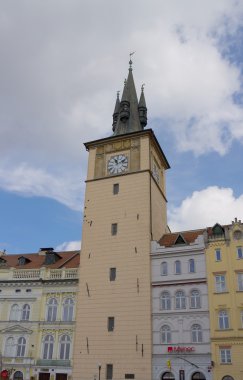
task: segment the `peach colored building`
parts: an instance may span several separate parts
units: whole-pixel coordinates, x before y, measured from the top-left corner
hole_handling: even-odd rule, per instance
[[[80,280],[78,297],[77,326],[75,341],[73,376],[75,380],[99,379],[129,379],[150,380],[152,375],[151,296],[150,249],[151,240],[160,238],[163,233],[168,232],[166,214],[165,171],[170,167],[152,129],[144,129],[147,122],[147,110],[143,90],[138,101],[134,84],[131,63],[121,100],[117,99],[113,117],[113,136],[86,143],[85,147],[89,153],[88,171],[87,175],[82,240],[82,250],[80,266]]]

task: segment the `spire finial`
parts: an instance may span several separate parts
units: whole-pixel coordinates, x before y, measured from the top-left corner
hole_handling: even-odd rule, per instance
[[[117,99],[119,99],[119,97],[120,91],[117,91]]]
[[[144,88],[145,84],[144,82],[141,87],[142,94],[144,92]]]
[[[128,55],[130,55],[129,65],[129,69],[133,70],[132,69],[132,62],[133,64],[131,57],[132,59],[132,56],[135,52],[136,51],[132,52]]]

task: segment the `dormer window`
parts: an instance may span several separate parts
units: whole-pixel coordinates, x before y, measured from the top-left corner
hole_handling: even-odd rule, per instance
[[[18,263],[21,267],[22,266],[30,262],[30,260],[23,256],[22,256],[18,258]]]
[[[6,260],[1,257],[0,258],[0,266],[5,266],[6,264]]]
[[[45,259],[44,261],[44,265],[49,265],[53,264],[59,260],[60,260],[61,257],[55,252],[53,251],[54,252],[50,252],[46,253]]]
[[[179,234],[174,244],[176,245],[183,244],[184,244],[185,246],[186,242],[182,235],[180,234]]]
[[[219,236],[217,237],[224,236],[224,230],[217,222],[212,229],[212,234],[215,236]]]

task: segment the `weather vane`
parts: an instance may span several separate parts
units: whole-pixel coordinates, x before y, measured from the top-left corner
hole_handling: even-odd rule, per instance
[[[132,56],[135,52],[136,51],[132,52],[128,55],[130,55],[130,62],[129,60],[130,69],[132,69],[132,62],[131,58]]]

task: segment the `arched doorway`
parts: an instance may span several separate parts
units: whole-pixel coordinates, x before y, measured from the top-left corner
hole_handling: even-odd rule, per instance
[[[21,371],[17,371],[14,373],[13,380],[23,380],[23,373]]]
[[[224,380],[234,380],[233,377],[232,377],[228,375],[225,376],[221,379]]]
[[[190,379],[195,380],[206,380],[205,376],[200,372],[195,372],[192,376],[192,378]]]
[[[170,372],[166,372],[162,375],[161,380],[175,380],[175,379],[174,375]]]

